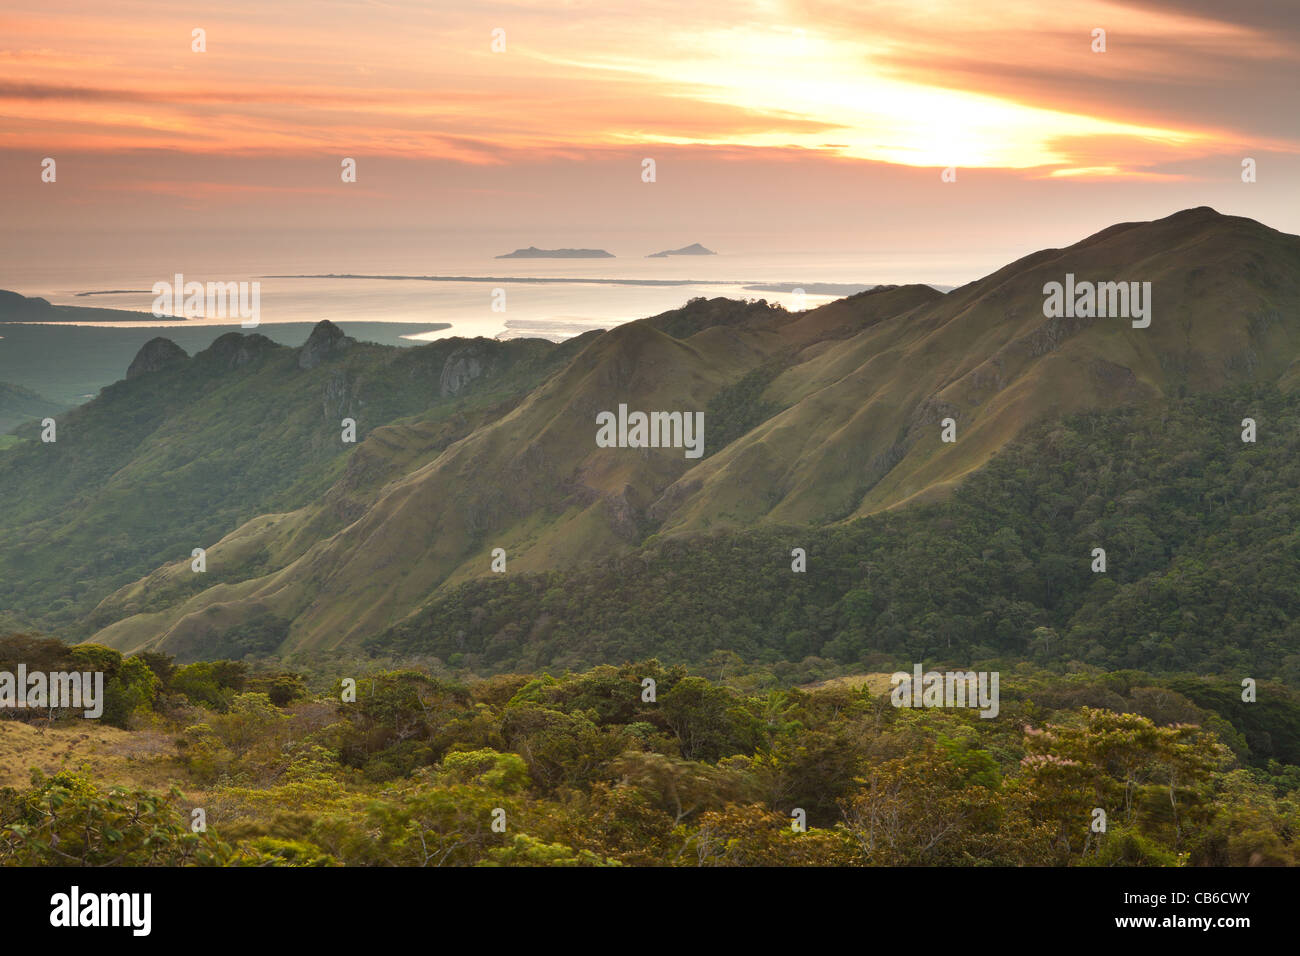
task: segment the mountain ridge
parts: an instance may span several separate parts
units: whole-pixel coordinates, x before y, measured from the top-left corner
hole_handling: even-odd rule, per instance
[[[676,310],[580,337],[565,358],[502,411],[468,421],[436,441],[426,426],[397,421],[369,433],[349,455],[384,478],[344,490],[340,471],[322,499],[232,526],[209,550],[209,578],[197,582],[181,558],[101,599],[93,615],[97,640],[123,650],[184,648],[193,655],[256,620],[286,621],[278,652],[314,652],[356,646],[466,581],[491,578],[491,552],[504,548],[510,571],[537,572],[626,557],[647,541],[758,527],[829,527],[917,502],[942,500],[1030,426],[1077,412],[1156,403],[1168,397],[1250,383],[1294,389],[1300,355],[1300,238],[1199,207],[1148,223],[1116,224],[1063,249],[1039,250],[945,295],[926,285],[879,287],[797,314],[761,300],[694,299]],[[601,449],[594,443],[596,415],[623,405],[642,410],[705,410],[704,456],[692,462],[677,448]],[[1123,319],[1045,317],[1043,286],[1069,273],[1090,281],[1150,281],[1154,291],[1151,327],[1135,330]],[[263,347],[238,333],[218,351],[227,361],[257,361]],[[940,424],[953,418],[958,440],[942,442]]]

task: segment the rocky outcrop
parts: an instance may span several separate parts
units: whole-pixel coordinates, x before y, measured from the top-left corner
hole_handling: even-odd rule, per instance
[[[299,350],[298,366],[303,369],[311,369],[317,367],[328,357],[341,353],[355,344],[355,340],[345,335],[342,330],[328,320],[322,320],[314,328],[305,344]]]
[[[439,381],[439,395],[443,397],[459,394],[465,387],[484,373],[486,356],[483,349],[475,345],[470,345],[456,350],[449,355],[444,364]]]
[[[247,364],[267,352],[280,347],[267,337],[257,333],[246,335],[236,332],[222,334],[210,347],[199,354],[196,358],[206,358],[228,369],[234,369]]]
[[[189,356],[181,347],[165,337],[154,337],[143,346],[132,361],[126,372],[126,379],[130,380],[140,376],[188,361]]]

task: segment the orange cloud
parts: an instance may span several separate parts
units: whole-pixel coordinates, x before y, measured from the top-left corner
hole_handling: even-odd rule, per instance
[[[145,0],[120,8],[53,0],[45,10],[13,15],[6,27],[12,48],[0,54],[0,146],[25,149],[164,150],[217,154],[371,152],[493,166],[520,156],[563,156],[595,148],[646,144],[809,151],[901,165],[1022,169],[1037,175],[1149,177],[1156,161],[1242,149],[1300,152],[1293,107],[1275,100],[1293,87],[1297,42],[1278,4],[1259,4],[1241,17],[1196,3],[1191,15],[1159,0],[1040,2],[1036,0],[883,0],[866,8],[854,0],[751,0],[718,9],[685,0],[645,0],[633,6],[583,2],[505,2],[486,8],[437,9],[406,2],[367,6],[234,2],[213,13],[178,13],[171,5]],[[1108,51],[1091,52],[1091,30],[1108,29]],[[206,30],[206,52],[191,51],[191,30]],[[505,29],[506,51],[491,52],[491,30]]]

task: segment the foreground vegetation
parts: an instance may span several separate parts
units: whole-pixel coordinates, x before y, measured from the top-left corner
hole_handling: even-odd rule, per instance
[[[325,677],[251,671],[245,663],[224,661],[178,666],[160,654],[124,659],[109,649],[14,636],[0,641],[0,664],[23,658],[32,669],[75,661],[110,673],[106,720],[167,743],[158,752],[121,761],[113,772],[70,766],[34,771],[27,786],[0,788],[0,860],[8,864],[163,865],[1291,865],[1300,860],[1300,768],[1251,747],[1295,748],[1300,705],[1279,685],[1261,685],[1259,703],[1243,705],[1227,681],[1158,679],[1137,672],[1101,673],[1081,665],[1054,674],[1025,664],[1002,674],[1001,714],[991,720],[965,709],[908,709],[891,706],[885,675],[854,677],[814,689],[780,688],[768,673],[743,668],[728,654],[715,655],[706,676],[651,661],[561,675],[503,675],[459,681],[406,668],[358,677],[353,701],[345,682],[313,693]],[[46,733],[87,727],[87,721],[55,713],[36,717]],[[1098,808],[1107,816],[1105,832],[1094,829]],[[0,720],[0,741],[18,724]]]

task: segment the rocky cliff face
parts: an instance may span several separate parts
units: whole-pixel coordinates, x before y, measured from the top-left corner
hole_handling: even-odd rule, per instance
[[[481,376],[484,372],[486,358],[482,349],[475,345],[469,345],[452,353],[446,360],[440,377],[439,390],[442,397],[457,394],[471,382]]]

